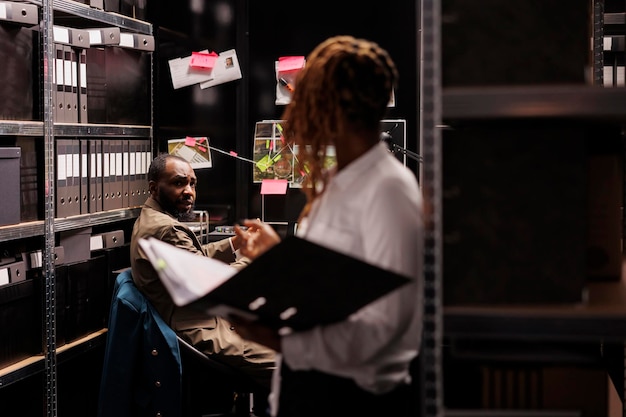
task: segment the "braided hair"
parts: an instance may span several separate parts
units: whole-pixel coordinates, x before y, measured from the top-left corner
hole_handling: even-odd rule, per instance
[[[291,101],[285,109],[281,119],[286,120],[284,134],[286,140],[298,146],[297,158],[298,169],[306,173],[303,185],[303,190],[307,197],[307,203],[300,217],[305,216],[313,200],[323,193],[328,180],[324,164],[326,157],[327,146],[333,145],[349,132],[369,131],[378,131],[380,122],[384,118],[391,95],[398,78],[397,69],[388,52],[374,42],[349,36],[336,36],[328,39],[317,46],[307,57],[305,67],[298,73]]]

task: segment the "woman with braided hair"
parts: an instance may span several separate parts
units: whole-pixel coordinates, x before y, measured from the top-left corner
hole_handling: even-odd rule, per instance
[[[422,313],[423,202],[415,175],[395,158],[380,139],[380,126],[398,76],[395,65],[387,52],[374,42],[347,36],[338,36],[325,40],[311,52],[296,79],[293,95],[283,114],[285,140],[298,146],[298,164],[306,174],[303,190],[308,198],[299,220],[297,236],[411,278],[411,282],[367,305],[344,321],[282,336],[270,328],[239,318],[233,318],[242,337],[265,345],[279,352],[271,396],[272,414],[279,417],[324,416],[401,416],[416,415],[418,394],[411,389],[410,363],[418,356],[421,341]],[[271,226],[256,219],[242,222],[249,228],[246,234],[236,226],[236,232],[242,241],[241,252],[253,260],[278,242],[280,238]],[[327,146],[335,146],[337,165],[328,171],[324,165]]]

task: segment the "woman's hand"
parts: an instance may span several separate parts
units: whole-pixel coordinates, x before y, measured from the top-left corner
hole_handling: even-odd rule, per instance
[[[280,242],[280,237],[272,226],[257,219],[247,219],[243,221],[243,225],[249,228],[244,231],[239,225],[235,225],[235,232],[239,245],[239,249],[241,254],[251,259],[256,258]]]

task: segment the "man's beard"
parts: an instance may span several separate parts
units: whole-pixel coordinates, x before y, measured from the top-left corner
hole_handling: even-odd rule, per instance
[[[196,218],[196,214],[193,210],[193,205],[192,208],[187,212],[176,212],[175,217],[181,222],[193,222],[197,220]]]
[[[178,210],[176,202],[172,203],[169,203],[160,199],[159,203],[164,210],[180,221],[183,222],[195,221],[196,214],[193,212],[195,205],[195,201],[187,212],[181,212]],[[160,196],[164,194],[159,193]]]

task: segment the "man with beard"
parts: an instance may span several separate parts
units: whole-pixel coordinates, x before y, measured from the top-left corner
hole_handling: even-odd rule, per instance
[[[138,245],[139,238],[153,237],[202,256],[212,257],[238,268],[243,268],[249,263],[249,259],[239,256],[237,250],[241,239],[236,236],[202,245],[193,231],[181,221],[193,211],[196,194],[197,178],[193,169],[187,161],[177,156],[168,154],[160,154],[152,161],[148,173],[150,195],[143,206],[141,212],[134,225],[131,238],[131,264],[133,279],[137,287],[150,301],[164,320],[180,336],[199,350],[221,362],[240,368],[259,382],[260,386],[269,392],[271,375],[275,366],[275,352],[267,347],[242,339],[229,322],[220,317],[207,317],[206,313],[189,308],[176,306],[145,255]]]

